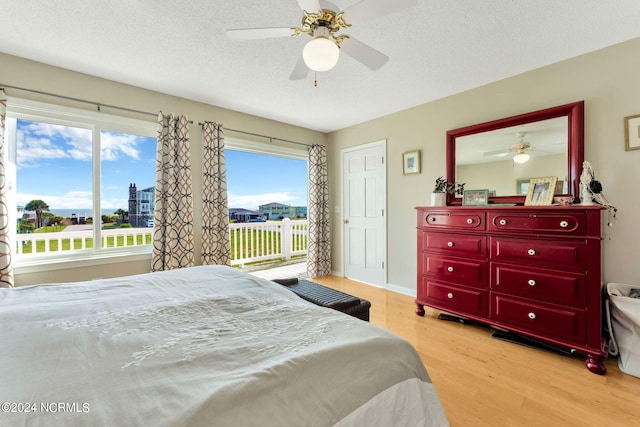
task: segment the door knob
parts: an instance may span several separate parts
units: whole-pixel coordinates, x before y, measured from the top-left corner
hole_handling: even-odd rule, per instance
[[[344,224],[349,224],[349,220],[347,219],[345,219],[344,222]]]

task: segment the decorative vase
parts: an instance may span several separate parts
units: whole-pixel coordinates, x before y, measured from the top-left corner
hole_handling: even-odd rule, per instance
[[[446,206],[446,193],[437,193],[433,192],[435,193],[431,193],[431,206]]]

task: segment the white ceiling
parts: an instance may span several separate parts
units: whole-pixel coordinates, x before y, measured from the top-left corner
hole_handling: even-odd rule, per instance
[[[640,0],[423,0],[408,9],[342,31],[390,56],[389,62],[377,71],[372,71],[345,54],[334,69],[318,75],[319,87],[313,86],[313,72],[306,80],[290,81],[289,77],[309,37],[233,42],[224,35],[227,29],[262,27],[294,27],[300,25],[302,14],[296,0],[265,1],[261,0],[195,0],[181,1],[159,0],[1,0],[0,51],[92,75],[324,132],[329,132],[402,110],[640,36]],[[358,0],[332,0],[342,10]],[[229,127],[241,127],[241,123],[224,123]]]

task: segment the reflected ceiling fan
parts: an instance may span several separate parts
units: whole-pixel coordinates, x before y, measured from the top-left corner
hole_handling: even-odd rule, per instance
[[[313,39],[305,45],[301,56],[294,68],[290,80],[299,80],[307,77],[309,70],[320,72],[332,69],[337,63],[341,51],[347,54],[371,69],[376,70],[383,66],[389,59],[386,55],[346,34],[339,34],[341,30],[409,7],[417,4],[417,0],[364,0],[341,11],[333,4],[323,0],[296,0],[303,12],[301,27],[233,29],[227,31],[227,35],[230,39],[235,41],[297,36],[304,34],[310,35]]]
[[[486,156],[502,156],[513,155],[513,162],[521,164],[526,163],[530,158],[529,152],[533,151],[537,151],[532,147],[530,143],[524,140],[526,132],[518,132],[517,136],[520,140],[507,149],[492,151],[484,152],[483,155]]]

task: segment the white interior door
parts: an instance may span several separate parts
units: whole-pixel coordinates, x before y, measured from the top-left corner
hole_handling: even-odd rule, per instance
[[[343,227],[344,245],[343,252],[344,256],[345,276],[363,282],[384,287],[386,283],[386,163],[385,159],[386,151],[386,140],[385,140],[342,151],[343,183]]]

